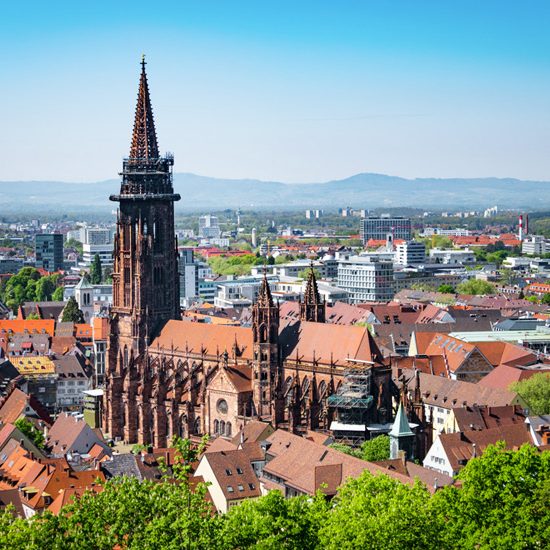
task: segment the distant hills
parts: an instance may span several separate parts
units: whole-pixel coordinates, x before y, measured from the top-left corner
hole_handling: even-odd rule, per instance
[[[177,210],[216,210],[227,208],[286,210],[308,208],[320,208],[331,209],[348,206],[359,208],[396,207],[414,207],[426,209],[444,209],[485,208],[496,204],[500,207],[541,209],[550,207],[550,181],[530,181],[507,178],[442,179],[428,178],[409,179],[373,173],[361,173],[345,179],[318,183],[292,184],[246,179],[226,179],[214,178],[187,173],[178,173],[174,175],[175,190],[182,195],[182,199],[176,206]],[[53,181],[0,182],[0,212],[76,212],[88,211],[107,212],[117,207],[107,199],[109,195],[118,191],[120,182],[115,179],[90,183],[76,183]]]

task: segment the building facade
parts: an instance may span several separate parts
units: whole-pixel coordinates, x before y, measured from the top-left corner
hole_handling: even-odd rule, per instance
[[[51,272],[57,271],[64,268],[63,238],[63,234],[38,234],[35,238],[35,257],[36,259],[35,266]]]
[[[337,286],[349,293],[349,303],[358,303],[370,301],[389,301],[394,297],[393,262],[376,257],[376,255],[371,255],[367,256],[353,256],[346,260],[341,260],[338,269],[338,273]]]
[[[394,239],[402,239],[408,241],[412,238],[411,220],[409,218],[384,216],[378,217],[370,216],[361,220],[360,235],[364,245],[370,240],[386,240],[388,234],[392,234]]]

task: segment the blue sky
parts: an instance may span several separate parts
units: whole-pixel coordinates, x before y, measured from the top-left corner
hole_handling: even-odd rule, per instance
[[[161,149],[175,153],[176,170],[229,178],[245,177],[297,182],[330,180],[366,171],[413,177],[463,177],[492,176],[550,180],[550,1],[535,1],[344,1],[184,1],[174,2],[32,2],[3,6],[0,22],[0,100],[3,107],[0,140],[0,180],[51,179],[86,181],[115,177],[129,145],[141,53],[147,53],[149,79]]]

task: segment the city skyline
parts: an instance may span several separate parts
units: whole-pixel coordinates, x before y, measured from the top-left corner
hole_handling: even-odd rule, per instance
[[[165,4],[161,10],[143,11],[144,4],[97,4],[83,8],[60,3],[54,9],[34,2],[26,12],[6,7],[0,41],[7,53],[0,62],[7,85],[0,90],[0,100],[7,106],[0,146],[0,180],[32,180],[92,181],[115,178],[121,158],[128,154],[128,123],[141,54],[146,53],[161,151],[169,148],[176,156],[176,171],[225,178],[251,178],[288,182],[328,181],[361,172],[379,172],[405,177],[507,177],[547,180],[550,168],[546,145],[550,137],[550,114],[546,105],[550,84],[546,62],[550,41],[544,31],[550,10],[544,2],[535,2],[529,11],[511,2],[462,3],[460,7],[425,1],[411,5],[402,1],[383,4],[349,2],[337,8],[329,2],[260,6],[246,2],[229,5],[220,2]]]

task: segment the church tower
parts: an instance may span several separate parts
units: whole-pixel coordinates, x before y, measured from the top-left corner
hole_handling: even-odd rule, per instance
[[[173,156],[160,156],[157,140],[144,60],[142,58],[140,80],[133,132],[129,157],[123,161],[122,180],[120,194],[110,196],[110,200],[119,203],[116,233],[114,242],[113,293],[104,404],[104,430],[113,437],[119,437],[128,442],[136,442],[138,438],[138,426],[143,425],[141,417],[148,412],[136,409],[138,387],[144,376],[145,356],[147,346],[168,320],[180,318],[177,258],[177,244],[174,232],[174,201],[180,200],[180,195],[174,193],[172,178]],[[141,441],[147,441],[148,435],[141,434]]]
[[[304,296],[304,300],[300,302],[300,320],[312,322],[325,323],[326,311],[326,303],[322,300],[320,296],[314,271],[313,264],[311,264],[306,285]]]
[[[252,320],[254,353],[253,398],[256,413],[260,416],[268,416],[273,414],[271,408],[272,402],[275,398],[275,390],[281,386],[280,378],[278,339],[279,322],[279,307],[274,304],[266,274],[264,273],[256,304],[253,305]]]

